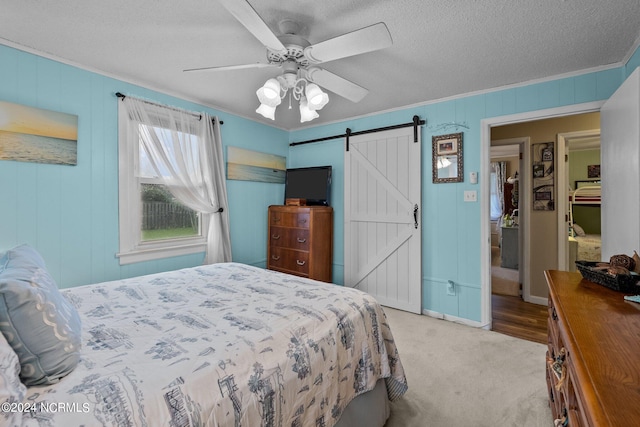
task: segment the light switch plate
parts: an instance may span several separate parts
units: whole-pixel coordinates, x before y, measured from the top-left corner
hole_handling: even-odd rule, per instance
[[[464,191],[464,201],[467,202],[476,202],[477,200],[477,191],[472,190],[470,191]]]

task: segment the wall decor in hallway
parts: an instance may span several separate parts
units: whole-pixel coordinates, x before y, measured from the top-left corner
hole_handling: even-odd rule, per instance
[[[554,200],[555,202],[554,159],[554,142],[548,142],[546,143],[540,143],[532,145],[533,154],[532,158],[533,182],[533,210],[544,210],[551,211],[555,209]]]

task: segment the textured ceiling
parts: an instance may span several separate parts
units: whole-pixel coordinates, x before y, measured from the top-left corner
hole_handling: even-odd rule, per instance
[[[274,32],[278,32],[278,22],[286,18],[297,20],[304,28],[301,34],[313,44],[381,21],[385,22],[393,38],[393,46],[382,50],[324,63],[321,67],[369,89],[370,93],[360,103],[353,103],[330,92],[330,102],[313,122],[300,124],[297,109],[288,110],[284,101],[276,112],[276,122],[264,119],[253,111],[259,105],[254,92],[266,80],[280,73],[278,69],[248,69],[225,72],[184,73],[182,69],[265,62],[265,50],[261,43],[215,0],[60,0],[53,2],[38,0],[2,0],[0,11],[0,42],[121,79],[285,129],[294,129],[421,103],[462,94],[620,63],[636,48],[640,31],[640,0],[532,0],[524,1],[482,0],[248,0],[253,7]]]

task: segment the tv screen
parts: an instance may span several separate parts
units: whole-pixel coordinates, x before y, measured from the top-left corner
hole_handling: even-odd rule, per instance
[[[320,205],[329,206],[330,202],[331,176],[332,170],[332,166],[322,166],[318,167],[312,167],[289,169],[286,170],[285,186],[285,203],[287,198],[297,198],[306,199],[307,205]]]

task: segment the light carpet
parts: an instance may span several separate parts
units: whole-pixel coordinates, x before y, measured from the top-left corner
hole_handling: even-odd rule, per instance
[[[487,427],[506,426],[533,427],[552,426],[553,422],[548,403],[545,375],[545,345],[515,338],[486,330],[384,307],[408,379],[409,389],[405,396],[392,404],[390,418],[384,427]]]

